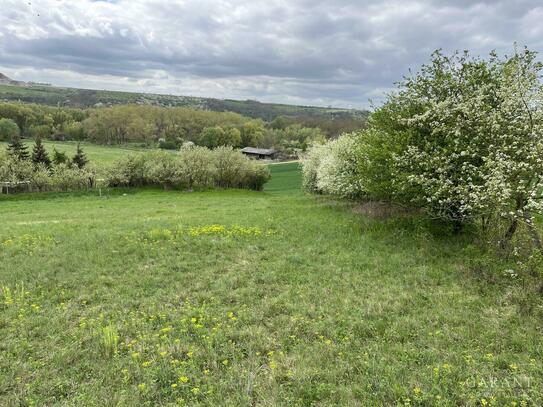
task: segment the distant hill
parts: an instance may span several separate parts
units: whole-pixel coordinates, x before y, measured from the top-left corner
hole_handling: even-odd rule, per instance
[[[141,104],[176,107],[186,107],[218,111],[232,111],[250,117],[270,121],[278,116],[315,117],[330,119],[343,118],[364,120],[367,116],[368,111],[337,108],[329,108],[280,104],[264,103],[252,100],[238,100],[220,99],[145,93],[139,93],[57,87],[44,84],[39,84],[15,81],[0,73],[0,100],[66,106],[82,108],[108,106],[120,104]]]
[[[2,73],[0,73],[0,84],[9,85],[22,86],[27,84],[24,82],[16,81],[8,77]]]

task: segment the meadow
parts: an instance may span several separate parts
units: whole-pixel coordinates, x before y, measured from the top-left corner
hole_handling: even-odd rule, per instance
[[[133,146],[128,145],[122,146],[110,146],[100,145],[82,142],[81,146],[85,154],[90,161],[100,164],[109,164],[118,159],[128,154],[132,154],[143,151],[148,151],[150,150],[135,145]],[[43,144],[51,158],[53,154],[53,149],[66,153],[69,158],[71,158],[75,155],[77,147],[77,142],[69,141],[54,141],[44,140]],[[34,140],[25,140],[24,144],[28,146],[28,152],[31,154],[34,144]],[[5,149],[9,143],[5,142],[0,142],[0,149]]]
[[[351,202],[303,194],[298,163],[271,166],[272,178],[263,192],[224,190],[191,193],[156,189],[110,190],[101,197],[93,192],[0,197],[0,405],[289,405],[408,405],[488,405],[533,406],[543,404],[543,303],[533,280],[516,270],[515,265],[488,258],[467,231],[459,235],[450,234],[432,222],[412,216],[371,217]],[[108,161],[109,156],[98,147],[86,153]],[[118,148],[110,154],[125,153]]]

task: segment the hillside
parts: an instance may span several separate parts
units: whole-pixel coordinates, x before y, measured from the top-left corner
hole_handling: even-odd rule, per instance
[[[0,84],[11,85],[18,85],[16,86],[24,85],[24,82],[22,82],[16,81],[8,77],[2,73],[0,71]]]
[[[222,112],[227,111],[235,112],[253,118],[259,118],[269,121],[278,116],[284,116],[363,119],[368,115],[367,111],[336,108],[327,108],[307,106],[298,106],[282,104],[263,103],[252,100],[245,101],[159,94],[126,92],[58,87],[13,81],[0,73],[0,100],[9,101],[21,101],[31,103],[77,107],[89,107],[108,106],[120,104],[141,104],[176,107],[188,107]]]

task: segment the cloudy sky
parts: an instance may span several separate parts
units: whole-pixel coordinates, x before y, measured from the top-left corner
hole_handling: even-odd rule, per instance
[[[543,0],[227,0],[0,0],[0,71],[15,79],[97,89],[127,90],[301,104],[368,107],[370,99],[377,102],[410,68],[416,70],[436,47],[448,51],[468,49],[475,54],[487,54],[492,48],[504,53],[511,53],[515,41],[536,51],[543,51]]]

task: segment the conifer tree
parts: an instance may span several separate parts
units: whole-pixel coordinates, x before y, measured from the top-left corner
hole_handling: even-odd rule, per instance
[[[80,145],[80,143],[78,143],[76,153],[72,160],[73,164],[75,164],[79,169],[83,168],[87,164],[88,160]]]
[[[27,146],[23,143],[20,137],[21,136],[14,136],[11,143],[8,145],[7,150],[10,155],[20,160],[28,160],[29,158],[29,154],[27,150]]]
[[[60,152],[54,148],[53,151],[53,160],[52,160],[55,165],[63,164],[67,162],[69,160],[68,159],[65,152]]]
[[[51,165],[51,159],[50,159],[48,154],[43,145],[43,144],[40,137],[36,138],[36,139],[32,154],[32,161],[34,164],[38,164],[42,163],[46,165],[44,166],[50,167]]]

